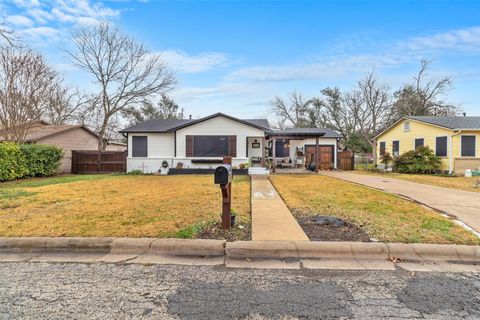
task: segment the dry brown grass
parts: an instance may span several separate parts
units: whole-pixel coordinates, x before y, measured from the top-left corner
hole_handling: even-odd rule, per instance
[[[218,220],[221,210],[221,196],[218,186],[214,186],[212,175],[186,175],[184,176],[119,176],[86,180],[23,188],[21,184],[0,189],[0,236],[111,236],[134,237],[153,237],[172,236],[178,231],[193,224]],[[242,221],[250,221],[250,183],[248,177],[235,177],[233,188],[233,205]]]
[[[480,240],[471,233],[456,225],[452,221],[441,216],[416,204],[393,195],[371,189],[329,177],[313,175],[275,175],[270,178],[289,208],[294,212],[308,215],[312,214],[329,215],[340,217],[362,227],[370,236],[385,242],[430,243],[480,244]]]
[[[371,172],[371,171],[358,170],[354,172],[360,174],[381,176],[399,179],[414,182],[427,184],[437,186],[468,191],[476,192],[480,192],[480,188],[474,188],[475,183],[480,177],[473,177],[467,178],[463,176],[454,176],[450,177],[446,176],[424,175],[416,174],[405,174],[388,172],[384,173]]]

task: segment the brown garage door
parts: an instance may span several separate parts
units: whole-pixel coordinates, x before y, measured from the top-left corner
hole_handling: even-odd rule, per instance
[[[319,168],[322,170],[329,170],[333,169],[334,165],[333,166],[334,160],[334,146],[328,145],[319,145],[319,152],[318,156],[319,164]],[[313,161],[315,157],[315,145],[306,145],[306,154],[307,164]]]

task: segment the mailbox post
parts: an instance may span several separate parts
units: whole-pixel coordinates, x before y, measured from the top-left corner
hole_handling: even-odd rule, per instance
[[[215,169],[214,178],[214,183],[219,184],[221,189],[222,195],[222,223],[223,229],[229,230],[231,226],[231,185],[233,174],[231,163],[231,157],[224,157],[223,161],[224,163],[223,165],[219,166]]]

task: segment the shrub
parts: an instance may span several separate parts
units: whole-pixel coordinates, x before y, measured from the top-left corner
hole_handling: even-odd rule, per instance
[[[406,152],[399,156],[394,159],[394,171],[402,173],[414,173],[431,174],[435,172],[440,169],[441,161],[434,153],[430,148],[426,147],[420,147],[418,149]]]
[[[5,181],[12,180],[24,177],[28,172],[26,161],[24,154],[21,152],[20,148],[17,144],[4,142],[6,143],[0,143],[0,181]]]
[[[50,145],[34,144],[24,144],[20,145],[20,149],[25,157],[28,170],[27,174],[24,176],[31,177],[38,177],[55,175],[57,173],[60,162],[63,156],[63,150],[55,146]]]
[[[128,174],[131,175],[142,175],[144,174],[142,170],[138,169],[136,169],[129,171]]]

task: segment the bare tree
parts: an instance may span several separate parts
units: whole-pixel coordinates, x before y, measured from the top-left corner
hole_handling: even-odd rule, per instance
[[[59,86],[60,79],[57,73],[47,64],[42,56],[31,49],[16,47],[8,47],[2,49],[0,53],[0,123],[3,139],[13,141],[19,143],[23,141],[29,129],[29,122],[40,118],[50,105],[52,94],[56,92]]]
[[[73,41],[76,47],[76,52],[68,52],[72,61],[77,67],[91,75],[97,87],[91,109],[99,123],[97,127],[99,136],[98,149],[105,150],[107,143],[107,134],[112,122],[125,108],[138,106],[150,96],[167,92],[173,88],[175,84],[174,73],[167,68],[158,55],[151,53],[143,44],[128,36],[124,35],[116,28],[112,27],[106,22],[94,27],[74,32]]]
[[[375,135],[388,123],[391,112],[391,100],[389,88],[386,84],[381,84],[372,70],[363,80],[358,81],[358,88],[361,94],[362,103],[354,115],[358,124],[359,131],[371,146],[374,159],[374,163],[376,163],[376,143],[374,139]]]
[[[396,119],[405,116],[448,116],[455,115],[459,109],[457,106],[444,102],[442,99],[452,87],[452,81],[450,77],[431,78],[427,72],[430,67],[431,61],[426,60],[422,60],[420,66],[418,73],[413,78],[413,82],[404,86],[394,94],[396,100],[392,110]]]
[[[156,119],[184,119],[184,109],[178,106],[173,99],[164,94],[162,94],[160,99],[156,105],[149,100],[142,101],[142,106],[139,108],[131,107],[127,107],[122,114],[130,120],[130,124],[133,125],[147,120]]]
[[[333,129],[341,133],[345,140],[348,140],[349,136],[356,130],[356,119],[353,114],[358,106],[361,102],[361,98],[358,92],[346,93],[341,92],[339,88],[327,88],[321,90],[321,96],[314,99],[313,105],[317,110],[315,116],[316,127],[325,127]]]
[[[13,31],[7,28],[2,24],[0,24],[0,45],[2,41],[7,43],[9,46],[13,45],[15,38]]]
[[[282,122],[287,122],[286,127],[290,126],[299,127],[308,127],[311,122],[310,116],[313,115],[311,107],[314,100],[304,97],[301,93],[294,92],[290,93],[287,102],[281,97],[275,97],[271,103],[274,113],[279,117]]]
[[[72,122],[79,123],[84,119],[84,114],[89,112],[90,101],[88,96],[81,93],[78,89],[73,91],[67,87],[59,85],[50,93],[48,106],[36,117],[53,124],[62,124]]]

